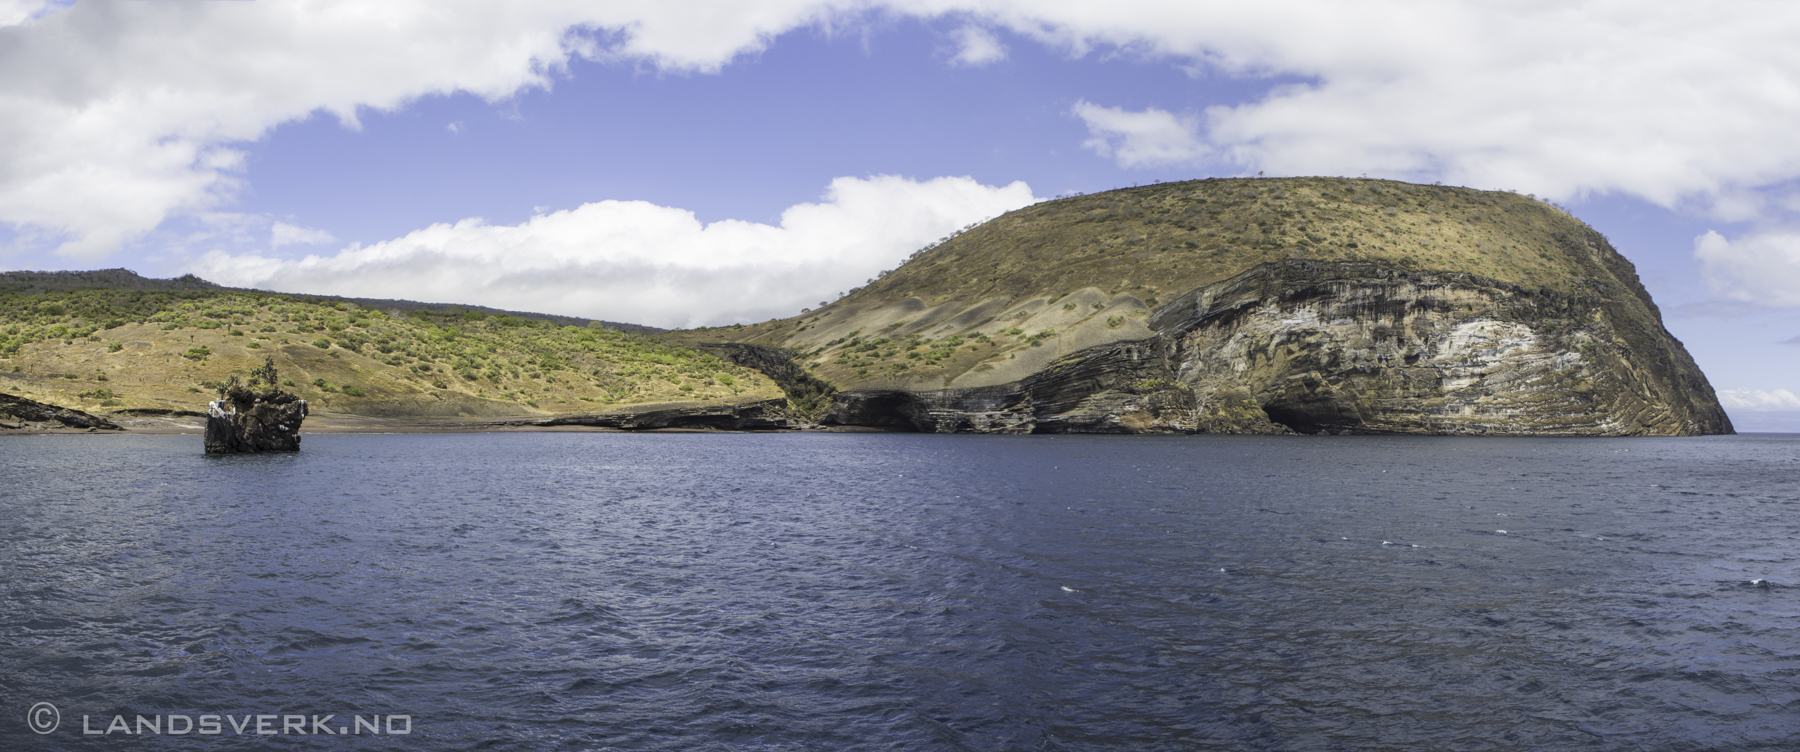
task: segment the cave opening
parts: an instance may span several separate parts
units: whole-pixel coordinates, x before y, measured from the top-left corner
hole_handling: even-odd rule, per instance
[[[1361,427],[1361,422],[1352,414],[1347,414],[1335,402],[1316,399],[1274,399],[1262,404],[1262,408],[1272,422],[1284,426],[1298,434],[1307,434],[1353,432]]]
[[[860,425],[916,433],[922,429],[914,420],[915,407],[913,398],[905,392],[890,392],[870,395],[860,401],[844,422],[850,425]]]

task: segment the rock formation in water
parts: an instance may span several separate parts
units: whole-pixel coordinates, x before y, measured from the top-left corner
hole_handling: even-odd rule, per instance
[[[1248,179],[1163,184],[1037,204],[952,237],[833,304],[795,318],[747,327],[685,332],[693,341],[722,337],[763,347],[728,355],[746,366],[787,356],[837,387],[819,422],[938,432],[1331,433],[1521,435],[1686,435],[1731,433],[1731,425],[1702,373],[1672,335],[1629,264],[1600,234],[1555,207],[1516,194],[1368,180]]]
[[[0,429],[12,430],[64,428],[78,428],[90,430],[123,430],[119,426],[106,419],[77,410],[55,406],[8,394],[0,394]]]
[[[278,387],[278,374],[269,358],[262,367],[253,372],[249,387],[238,383],[235,375],[222,391],[221,399],[211,402],[204,437],[205,451],[209,454],[232,454],[299,450],[301,438],[298,431],[307,415],[307,402]],[[261,392],[251,389],[259,382],[267,383],[269,388]]]

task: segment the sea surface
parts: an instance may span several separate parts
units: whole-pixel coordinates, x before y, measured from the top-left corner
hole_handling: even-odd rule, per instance
[[[0,437],[0,749],[983,750],[1800,750],[1800,436],[1771,434],[1685,439],[1568,439],[509,433],[309,436],[297,455],[203,456],[198,435]]]

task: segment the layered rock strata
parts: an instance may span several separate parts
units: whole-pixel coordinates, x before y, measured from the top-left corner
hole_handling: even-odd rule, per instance
[[[76,428],[92,430],[122,430],[119,426],[106,419],[73,409],[60,407],[8,394],[0,394],[0,429],[20,430],[28,428]]]
[[[1580,295],[1530,289],[1460,273],[1409,270],[1374,264],[1291,260],[1263,264],[1227,280],[1189,292],[1153,311],[1147,322],[1153,336],[1083,348],[1025,377],[1005,384],[935,390],[875,389],[839,393],[821,423],[939,432],[1258,433],[1337,433],[1626,436],[1730,433],[1732,427],[1698,368],[1677,341],[1663,330],[1646,294],[1616,287]]]
[[[700,402],[637,406],[632,409],[602,413],[569,415],[519,422],[515,424],[546,427],[565,426],[584,426],[632,431],[670,429],[732,430],[749,431],[793,429],[803,427],[806,420],[788,411],[785,400],[776,399],[737,404]]]

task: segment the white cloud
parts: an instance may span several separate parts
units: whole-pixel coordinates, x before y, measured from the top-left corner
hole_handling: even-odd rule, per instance
[[[965,25],[950,34],[957,45],[957,54],[950,60],[954,64],[977,67],[997,62],[1006,58],[1007,50],[992,33],[978,26]]]
[[[56,0],[0,0],[0,27],[18,25],[24,23],[49,11],[52,7],[65,4]]]
[[[1703,276],[1714,293],[1728,300],[1778,308],[1800,307],[1800,233],[1788,231],[1771,231],[1754,233],[1731,241],[1713,230],[1694,239],[1694,257],[1699,261]]]
[[[1730,410],[1762,411],[1800,411],[1800,396],[1784,388],[1770,391],[1760,390],[1719,390],[1718,395],[1721,405]]]
[[[1080,100],[1072,108],[1073,113],[1084,120],[1092,136],[1083,145],[1101,156],[1114,158],[1121,167],[1176,165],[1197,162],[1208,154],[1209,148],[1197,136],[1198,124],[1193,116],[1179,116],[1153,107],[1140,112],[1129,112],[1119,108],[1099,106]]]
[[[478,219],[435,225],[393,240],[295,260],[215,252],[200,259],[196,274],[222,284],[286,291],[478,304],[505,309],[555,313],[670,327],[724,324],[790,315],[817,304],[820,290],[847,291],[883,269],[895,266],[911,252],[955,229],[1037,201],[1023,182],[992,188],[965,177],[918,181],[884,175],[867,179],[840,178],[832,182],[822,202],[797,205],[784,211],[779,226],[732,220],[703,224],[690,211],[637,201],[604,201],[538,216],[518,225],[489,225]]]
[[[277,221],[271,226],[271,237],[270,244],[271,248],[278,248],[285,245],[317,245],[335,242],[336,238],[328,232],[322,230],[300,227]]]
[[[863,14],[970,19],[966,63],[993,54],[974,33],[1000,28],[1080,56],[1098,50],[1237,75],[1283,74],[1308,80],[1237,106],[1211,108],[1191,122],[1154,108],[1135,113],[1089,104],[1095,149],[1134,166],[1210,158],[1276,174],[1371,174],[1524,190],[1559,200],[1595,191],[1636,195],[1667,206],[1695,202],[1736,220],[1784,210],[1754,193],[1800,177],[1800,44],[1800,3],[1718,0],[1709,3],[1600,0],[1376,0],[1372,2],[1196,0],[651,0],[596,3],[580,0],[448,0],[196,2],[87,1],[53,14],[39,0],[11,0],[0,6],[0,218],[34,237],[61,236],[64,255],[93,262],[174,215],[219,209],[241,188],[243,156],[231,144],[254,140],[276,125],[324,109],[353,124],[360,108],[392,109],[420,96],[461,91],[498,100],[543,85],[573,56],[646,63],[662,70],[711,72],[799,27],[839,24]]]

